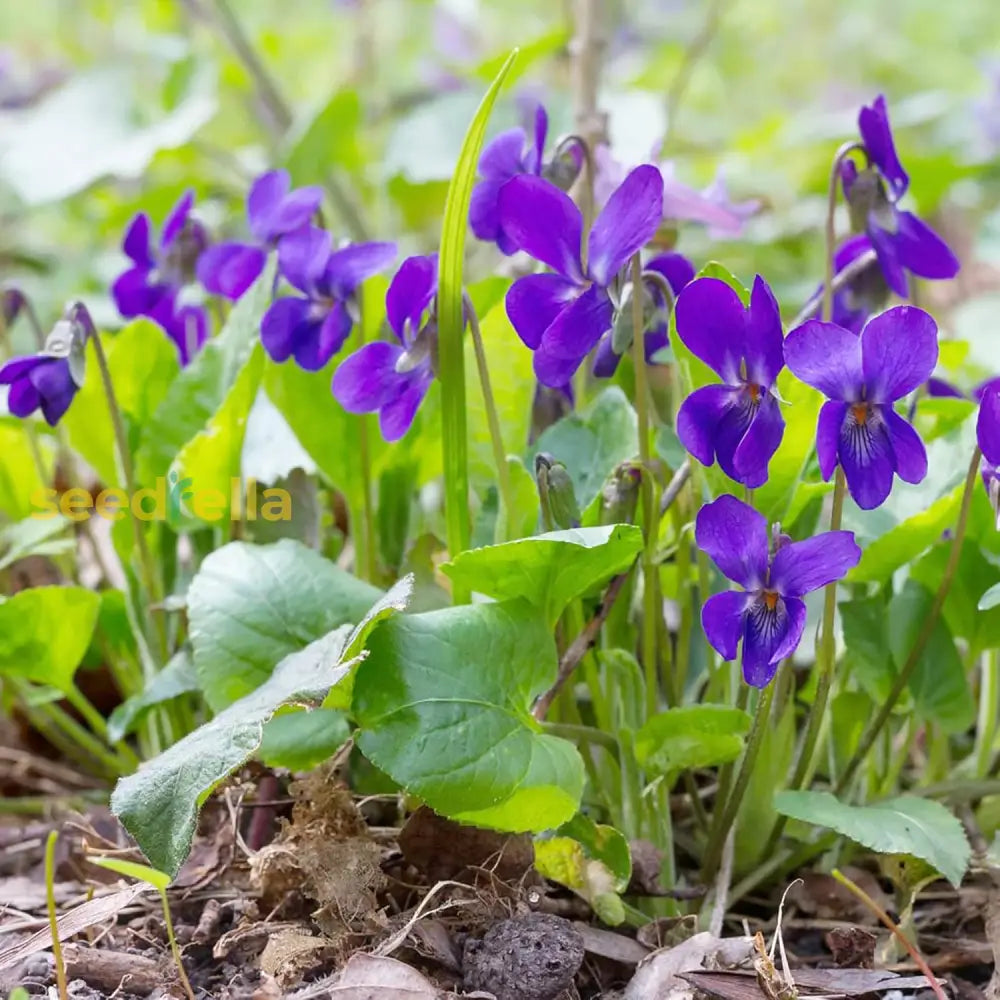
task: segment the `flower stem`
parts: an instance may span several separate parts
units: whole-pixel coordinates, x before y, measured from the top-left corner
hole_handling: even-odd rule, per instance
[[[633,337],[632,351],[635,385],[635,406],[637,415],[639,454],[642,476],[641,482],[645,536],[642,556],[643,588],[642,660],[646,683],[647,711],[651,714],[656,712],[658,704],[657,623],[658,614],[657,571],[655,559],[655,547],[658,535],[659,513],[653,486],[650,447],[649,391],[647,378],[643,321],[642,284],[642,267],[639,253],[632,256],[631,265]]]
[[[45,884],[48,919],[52,942],[52,949],[57,981],[58,995],[61,1000],[68,1000],[68,989],[66,972],[59,931],[54,887],[55,871],[55,849],[59,834],[57,830],[52,830],[47,837],[44,856]]]
[[[76,685],[72,683],[64,693],[68,702],[76,709],[95,733],[104,740],[108,740],[107,721]],[[118,755],[134,769],[139,767],[139,759],[128,745],[122,742],[114,743],[114,748]]]
[[[965,536],[972,499],[979,473],[981,454],[978,446],[974,451],[965,481],[960,508],[948,560],[932,603],[921,629],[888,695],[881,705],[877,714],[862,736],[857,749],[836,786],[836,791],[839,795],[846,789],[864,758],[888,720],[898,700],[907,687],[938,621],[957,569]]]
[[[838,582],[834,581],[826,586],[824,593],[824,607],[816,666],[818,678],[814,699],[810,709],[805,733],[801,743],[795,769],[789,787],[793,790],[800,789],[812,771],[812,761],[823,725],[835,667],[834,623]],[[830,531],[840,530],[843,508],[846,492],[846,482],[842,468],[838,465],[836,475],[830,523]],[[768,856],[779,838],[787,821],[787,817],[779,817],[769,837],[763,856]]]
[[[832,163],[828,191],[828,200],[825,230],[826,252],[826,269],[822,297],[821,320],[830,321],[832,314],[836,228],[835,218],[838,192],[840,185],[840,169],[843,162],[855,151],[864,149],[863,145],[855,141],[851,141],[842,145],[838,150]]]
[[[703,878],[708,882],[714,879],[720,860],[724,843],[735,821],[753,771],[770,715],[776,685],[772,680],[759,694],[746,747],[735,782],[722,808],[717,807],[714,811],[712,827],[702,865]]]
[[[907,951],[920,971],[924,974],[938,1000],[946,1000],[944,992],[927,963],[915,948],[913,944],[902,932],[898,926],[888,915],[866,892],[840,871],[835,868],[832,873],[833,878],[843,885],[865,905],[893,935]]]
[[[500,423],[492,390],[485,349],[477,316],[471,300],[465,295],[465,305],[470,332],[475,354],[479,379],[484,402],[503,510],[498,516],[498,532],[502,532],[502,537],[496,537],[498,542],[508,540],[511,526],[510,521],[513,515],[513,499],[509,471]],[[504,511],[507,521],[503,521]]]
[[[1000,662],[997,652],[994,648],[980,657],[980,677],[979,720],[975,753],[977,778],[985,778],[990,773],[998,724],[998,689],[1000,689]]]
[[[162,615],[154,615],[150,606],[162,604],[163,593],[161,584],[142,524],[133,511],[133,505],[129,502],[127,515],[132,525],[135,544],[138,553],[145,600],[145,613],[158,642],[161,666],[166,660],[168,651],[166,625]],[[95,330],[89,330],[89,338],[93,345],[112,424],[118,468],[127,495],[131,498],[135,497],[137,490],[128,442],[121,411],[118,404],[105,352],[99,336]]]

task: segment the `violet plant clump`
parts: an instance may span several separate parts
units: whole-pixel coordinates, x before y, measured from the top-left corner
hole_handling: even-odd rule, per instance
[[[128,265],[110,278],[98,262],[70,308],[28,274],[6,283],[0,297],[0,704],[12,706],[89,776],[164,880],[176,876],[192,846],[200,808],[237,771],[265,802],[283,802],[291,776],[335,761],[351,793],[382,796],[386,817],[401,828],[417,803],[456,823],[534,837],[534,866],[609,923],[655,915],[644,896],[698,886],[739,900],[811,862],[861,850],[912,855],[958,884],[971,856],[956,818],[927,790],[959,782],[996,793],[1000,573],[1000,380],[950,308],[967,289],[924,287],[960,266],[946,241],[902,204],[910,188],[882,96],[861,109],[857,138],[832,156],[827,224],[821,235],[813,211],[822,193],[810,187],[800,202],[787,191],[791,169],[768,149],[776,179],[762,178],[749,131],[734,145],[677,139],[685,124],[671,89],[669,131],[645,162],[626,170],[636,123],[573,103],[578,133],[553,143],[547,110],[536,102],[530,127],[496,132],[491,118],[517,61],[457,60],[445,102],[453,115],[461,76],[492,76],[448,176],[437,176],[436,95],[402,93],[370,106],[364,88],[340,84],[309,116],[272,78],[251,30],[223,37],[254,90],[224,107],[205,139],[153,158],[122,243]],[[117,701],[110,713],[90,702],[76,671],[105,658]],[[25,586],[9,569],[28,555],[51,560],[59,586]],[[92,180],[93,214],[130,177],[129,157]],[[198,102],[184,112],[180,67],[168,93],[171,129],[201,113]],[[661,882],[644,888],[631,869],[651,843]],[[240,829],[251,853],[273,837],[265,822]],[[555,121],[570,104],[556,85],[544,95]],[[256,108],[253,131],[230,119],[229,105]],[[191,185],[156,228],[156,207]],[[717,179],[704,190],[678,176]]]

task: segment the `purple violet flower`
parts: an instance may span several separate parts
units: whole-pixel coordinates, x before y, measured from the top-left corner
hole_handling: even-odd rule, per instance
[[[437,255],[411,257],[404,261],[391,282],[386,295],[386,311],[389,324],[399,343],[380,341],[367,344],[341,362],[334,374],[332,384],[333,395],[347,411],[354,413],[379,412],[380,429],[385,441],[397,441],[406,434],[434,378],[437,328],[434,304],[437,288]]]
[[[0,368],[0,385],[9,385],[7,404],[10,413],[18,417],[25,418],[40,408],[48,425],[55,426],[68,409],[79,387],[72,378],[68,358],[51,356],[39,355],[14,358]]]
[[[186,367],[205,343],[208,337],[209,320],[206,311],[202,306],[191,304],[178,305],[174,295],[163,299],[150,316],[164,331],[177,347],[182,368]]]
[[[506,296],[506,312],[519,336],[534,353],[534,372],[541,383],[557,388],[567,383],[589,353],[612,328],[615,309],[610,291],[631,256],[652,238],[662,217],[662,180],[656,167],[645,165],[633,170],[611,197],[595,221],[589,235],[586,269],[581,260],[583,219],[579,209],[565,193],[541,177],[521,176],[508,181],[500,191],[499,202],[502,224],[513,245],[553,268],[556,273],[528,275],[514,282]]]
[[[768,526],[764,516],[732,495],[723,495],[698,511],[695,529],[695,542],[715,563],[724,576],[743,587],[743,591],[730,590],[710,597],[702,608],[702,623],[707,639],[725,660],[735,660],[742,639],[742,668],[745,681],[753,687],[765,687],[775,675],[779,662],[794,653],[801,639],[806,621],[805,595],[841,578],[860,561],[861,552],[851,531],[829,531],[796,543],[775,529],[772,534],[773,550],[769,551]]]
[[[268,251],[278,245],[281,237],[306,227],[322,201],[322,189],[316,185],[291,190],[289,173],[284,170],[274,170],[257,177],[250,189],[247,201],[247,221],[254,242],[246,243],[233,241],[216,244],[205,251],[198,260],[197,275],[200,282],[211,293],[236,301],[249,289],[264,269]]]
[[[511,255],[519,249],[512,238],[505,232],[501,217],[499,203],[500,190],[512,178],[523,175],[543,176],[564,190],[572,184],[582,164],[582,152],[576,144],[548,165],[543,159],[548,127],[548,116],[543,106],[539,103],[534,110],[534,133],[529,137],[525,129],[518,127],[503,132],[485,146],[479,162],[479,179],[472,192],[469,216],[470,227],[477,238],[487,242],[494,242],[504,254]]]
[[[707,385],[695,390],[681,405],[677,420],[677,434],[684,447],[706,467],[716,460],[727,476],[753,489],[767,482],[769,462],[782,440],[784,424],[775,389],[776,380],[785,363],[782,354],[782,329],[779,308],[767,283],[758,274],[754,282],[749,307],[745,307],[736,292],[720,278],[702,277],[689,284],[678,297],[675,314],[678,336],[691,352],[722,378],[722,384]]]
[[[282,364],[291,356],[301,368],[310,371],[321,370],[341,348],[351,332],[355,319],[352,312],[354,293],[363,281],[388,267],[396,256],[396,245],[392,243],[365,243],[348,245],[333,251],[330,233],[315,227],[308,227],[281,239],[277,250],[281,273],[302,295],[278,298],[264,315],[261,326],[261,341],[271,359]]]
[[[83,382],[85,362],[85,343],[88,336],[97,336],[91,318],[83,303],[74,303],[53,327],[47,338],[43,349],[36,355],[13,358],[0,368],[0,385],[8,385],[7,406],[10,413],[24,419],[40,408],[44,419],[54,427],[66,412]]]
[[[863,107],[859,113],[858,127],[871,165],[860,172],[850,159],[841,164],[841,181],[855,227],[866,232],[876,251],[886,282],[898,296],[908,296],[907,270],[920,277],[939,279],[955,277],[959,269],[959,262],[948,246],[934,230],[910,212],[899,210],[896,206],[909,187],[909,178],[897,156],[884,97],[880,95],[870,107]]]
[[[927,380],[934,369],[938,357],[937,328],[931,316],[917,307],[896,306],[869,321],[859,336],[835,324],[811,319],[789,333],[784,345],[785,363],[796,376],[828,397],[819,414],[816,451],[823,480],[829,480],[838,462],[843,469],[850,494],[860,509],[874,509],[883,503],[891,491],[894,474],[909,483],[920,483],[927,473],[927,456],[922,440],[910,424],[892,406]]]
[[[673,304],[682,289],[694,279],[696,271],[690,260],[680,253],[666,253],[652,259],[643,266],[644,277],[651,271],[659,275],[671,290],[671,299],[669,303],[659,282],[645,279],[644,290],[648,295],[647,312],[651,310],[653,315],[652,323],[644,332],[644,350],[646,362],[651,364],[655,355],[669,345],[668,335],[669,319]],[[596,351],[592,373],[598,378],[608,378],[614,375],[621,357],[614,349],[612,336],[606,335],[601,338]]]
[[[189,216],[195,199],[190,189],[180,199],[165,219],[158,245],[154,247],[150,217],[143,211],[133,217],[124,235],[123,250],[133,265],[118,277],[112,287],[112,294],[121,315],[127,318],[139,316],[155,317],[155,311],[162,306],[164,299],[176,295],[182,287],[193,280],[197,261],[209,242],[204,227]]]

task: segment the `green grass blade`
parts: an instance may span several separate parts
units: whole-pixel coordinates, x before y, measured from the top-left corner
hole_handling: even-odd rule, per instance
[[[466,413],[463,349],[463,267],[468,213],[488,120],[501,87],[517,56],[516,48],[506,60],[484,96],[466,134],[458,161],[448,189],[439,254],[438,300],[439,374],[442,387],[442,438],[445,487],[445,508],[448,550],[452,559],[468,548],[470,535]],[[464,603],[468,595],[455,592],[454,603]]]

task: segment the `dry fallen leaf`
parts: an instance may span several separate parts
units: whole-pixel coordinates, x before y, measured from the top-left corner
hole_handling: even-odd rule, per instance
[[[753,949],[752,938],[746,937],[720,939],[706,931],[691,937],[680,944],[654,953],[641,963],[625,991],[623,1000],[692,1000],[693,988],[680,974],[711,967],[734,967],[750,960]]]
[[[87,901],[58,917],[57,924],[60,941],[64,941],[92,926],[114,917],[140,894],[152,889],[144,883],[138,883],[125,888]],[[27,957],[52,946],[51,929],[47,926],[20,943],[0,952],[0,970],[13,966]]]
[[[314,997],[328,997],[332,1000],[437,1000],[449,994],[444,994],[415,969],[394,959],[358,953],[351,957],[340,974],[289,995],[289,1000],[309,1000]]]

